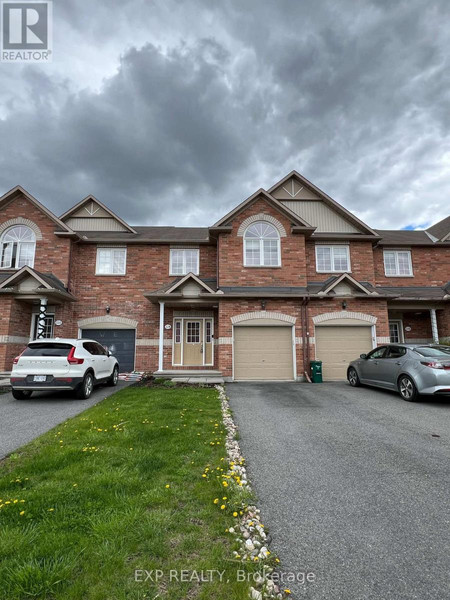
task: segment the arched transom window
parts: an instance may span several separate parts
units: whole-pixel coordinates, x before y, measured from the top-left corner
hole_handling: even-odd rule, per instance
[[[36,236],[32,229],[26,226],[18,225],[7,229],[0,238],[0,268],[19,269],[26,265],[33,267],[34,263],[36,240]]]
[[[267,222],[257,222],[250,225],[246,230],[244,236],[244,266],[280,266],[281,262],[280,255],[280,239],[279,234],[276,228]]]

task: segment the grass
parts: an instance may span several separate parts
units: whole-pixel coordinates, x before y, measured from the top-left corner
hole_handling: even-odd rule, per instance
[[[240,600],[248,597],[248,584],[236,581],[236,569],[251,571],[257,565],[243,565],[232,560],[233,541],[226,529],[235,523],[232,513],[245,500],[238,490],[224,487],[222,475],[227,469],[219,399],[216,390],[209,388],[128,387],[49,432],[7,458],[0,467],[0,598],[6,600],[42,599],[67,600],[140,600],[158,598],[170,600],[193,599]],[[211,570],[225,571],[220,582],[216,574],[211,582],[177,581],[169,569],[192,571]],[[144,581],[146,574],[135,575],[135,569],[163,571],[158,581]]]

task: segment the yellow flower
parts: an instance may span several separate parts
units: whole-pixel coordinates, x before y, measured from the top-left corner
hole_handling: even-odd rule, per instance
[[[278,564],[280,562],[279,558],[275,558],[275,560]]]
[[[165,488],[166,486],[166,489],[170,488],[170,484],[166,484]]]
[[[78,485],[79,484],[75,483],[74,482],[73,487],[77,487]]]
[[[222,483],[224,487],[228,487],[228,483],[225,481],[222,482]]]
[[[224,510],[226,507],[226,505],[222,504],[220,507],[221,510]]]
[[[25,514],[25,511],[22,511],[19,513],[21,517],[22,516]]]
[[[233,512],[233,517],[237,517],[238,515],[238,513],[237,512]]]
[[[52,512],[56,509],[53,508],[49,508],[48,511],[50,512]]]
[[[206,478],[206,474],[202,474],[202,477],[205,478]]]
[[[287,594],[291,594],[291,593],[290,589],[284,589],[284,592]]]
[[[218,504],[219,500],[217,497],[215,500],[214,498],[214,504]]]

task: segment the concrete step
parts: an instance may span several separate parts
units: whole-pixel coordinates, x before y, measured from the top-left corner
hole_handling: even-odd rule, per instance
[[[192,377],[222,377],[222,372],[217,370],[191,370],[185,369],[187,370],[166,370],[153,372],[154,377],[168,378],[177,377],[181,378]]]

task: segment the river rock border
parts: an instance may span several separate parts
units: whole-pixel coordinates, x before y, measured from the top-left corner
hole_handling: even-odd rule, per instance
[[[233,552],[235,560],[240,560],[243,564],[249,560],[265,565],[261,573],[255,577],[248,596],[253,600],[284,599],[290,594],[290,590],[280,590],[271,577],[274,569],[269,563],[273,561],[268,545],[267,535],[261,522],[260,511],[256,506],[250,504],[236,520],[238,524],[234,527],[230,527],[228,531],[235,537],[235,541],[239,546],[239,550]],[[221,407],[223,422],[226,429],[226,437],[225,446],[228,458],[229,469],[227,475],[231,484],[251,491],[251,487],[248,481],[244,458],[241,453],[240,447],[236,438],[238,429],[232,417],[228,399],[223,385],[217,385]],[[240,484],[235,484],[236,477]]]

